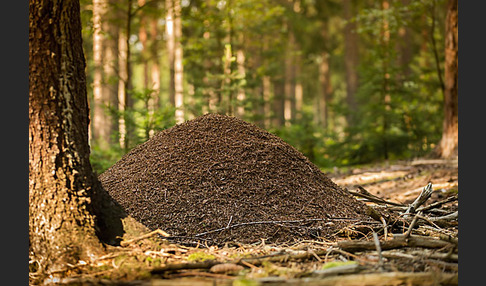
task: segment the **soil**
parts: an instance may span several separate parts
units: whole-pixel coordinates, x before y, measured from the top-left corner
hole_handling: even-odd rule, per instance
[[[175,242],[186,243],[199,240],[217,244],[233,241],[244,243],[259,242],[263,239],[270,243],[287,243],[308,239],[331,238],[336,231],[356,220],[370,220],[365,213],[366,206],[336,184],[323,173],[300,152],[279,138],[256,126],[234,117],[214,114],[207,114],[157,133],[148,141],[134,148],[110,168],[99,176],[103,186],[115,200],[123,206],[128,214],[152,230],[160,229],[169,233]]]

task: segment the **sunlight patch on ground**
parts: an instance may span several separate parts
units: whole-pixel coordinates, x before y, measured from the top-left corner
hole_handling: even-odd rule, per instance
[[[395,178],[399,178],[404,176],[408,173],[405,171],[381,171],[379,172],[365,172],[360,174],[352,175],[342,178],[336,178],[332,180],[337,184],[343,186],[356,185],[367,184],[380,181],[387,180],[391,180]]]

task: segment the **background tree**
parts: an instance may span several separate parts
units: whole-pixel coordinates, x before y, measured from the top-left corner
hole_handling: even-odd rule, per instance
[[[445,65],[444,88],[444,116],[442,138],[438,147],[438,151],[441,157],[448,158],[457,155],[458,149],[458,13],[457,0],[449,0],[446,22],[445,49]]]
[[[29,187],[29,247],[31,259],[37,262],[39,272],[45,274],[64,268],[68,263],[75,264],[80,260],[88,261],[104,251],[99,238],[114,244],[115,236],[121,234],[120,221],[112,220],[111,214],[102,210],[110,203],[92,170],[89,159],[90,150],[88,143],[88,107],[86,87],[85,62],[82,45],[80,10],[79,1],[31,0],[29,4]]]
[[[102,0],[93,0],[93,60],[94,64],[93,71],[93,108],[91,129],[92,138],[101,148],[106,150],[115,143],[118,143],[117,137],[118,131],[118,118],[112,110],[118,110],[118,57],[119,53],[118,48],[118,27],[114,22],[114,17],[118,15],[112,12],[116,9],[114,1]]]
[[[92,157],[97,171],[103,171],[135,145],[144,141],[157,131],[208,112],[216,112],[237,116],[267,129],[298,148],[321,167],[372,162],[376,160],[404,159],[426,155],[437,147],[441,139],[444,114],[443,71],[445,60],[445,25],[447,6],[445,0],[421,1],[347,1],[327,0],[317,1],[295,0],[190,0],[130,0],[116,3],[124,14],[118,20],[120,44],[120,92],[126,93],[119,96],[120,140],[125,137],[125,118],[132,128],[123,149],[112,148],[102,151],[94,143]],[[89,23],[85,29],[89,84],[93,82],[92,32]],[[156,68],[151,80],[148,72],[151,66]],[[84,4],[87,19],[92,7]]]

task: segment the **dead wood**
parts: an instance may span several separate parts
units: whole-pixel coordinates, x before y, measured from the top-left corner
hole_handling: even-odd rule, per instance
[[[412,214],[416,212],[417,208],[427,201],[430,197],[431,196],[433,191],[432,184],[430,181],[427,186],[425,186],[420,194],[415,200],[412,204],[410,204],[406,211],[404,216],[405,218],[409,216],[409,214]]]
[[[124,241],[121,241],[120,245],[123,246],[123,247],[135,242],[151,237],[155,235],[160,235],[164,237],[170,237],[170,235],[164,231],[159,229],[157,229],[149,233],[136,238]]]
[[[365,269],[364,267],[356,263],[357,264],[343,265],[329,268],[325,269],[311,271],[313,276],[322,277],[326,277],[336,275],[341,275],[346,274],[348,275],[357,273]]]
[[[405,206],[402,204],[393,202],[384,200],[384,199],[374,195],[370,193],[365,189],[361,186],[358,186],[358,191],[355,192],[351,191],[348,190],[349,193],[355,196],[361,197],[366,199],[371,202],[374,202],[380,204],[384,204],[396,206]]]
[[[436,202],[431,204],[430,205],[418,208],[417,211],[421,211],[425,212],[431,210],[435,208],[438,208],[447,203],[458,200],[458,195],[453,195],[441,201]]]
[[[434,252],[422,250],[410,250],[406,251],[402,250],[390,250],[382,252],[383,257],[390,258],[405,258],[413,260],[430,259],[441,260],[449,262],[458,262],[458,254],[453,253],[449,252],[448,253]]]
[[[439,248],[441,248],[454,245],[449,242],[429,237],[412,235],[407,237],[401,234],[394,234],[393,239],[386,241],[380,241],[382,251],[383,250],[394,249],[398,248],[409,247]],[[345,241],[341,241],[337,243],[337,246],[342,249],[351,252],[370,250],[375,250],[376,248],[374,241],[363,241],[347,240]]]

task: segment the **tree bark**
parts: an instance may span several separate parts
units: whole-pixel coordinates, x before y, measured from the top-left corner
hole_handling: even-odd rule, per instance
[[[441,158],[450,158],[458,155],[458,150],[458,13],[457,0],[449,0],[446,21],[445,50],[444,102],[444,112],[443,131],[442,138],[438,147],[438,152]]]
[[[81,260],[88,261],[104,251],[99,238],[109,239],[121,233],[108,235],[108,226],[121,226],[114,221],[109,223],[101,209],[105,206],[103,200],[109,201],[99,182],[93,172],[89,161],[88,128],[89,117],[86,86],[85,61],[82,46],[80,11],[79,1],[31,0],[29,4],[29,196],[29,246],[31,259],[38,262],[40,273],[47,274],[65,267],[67,263],[74,264]]]

